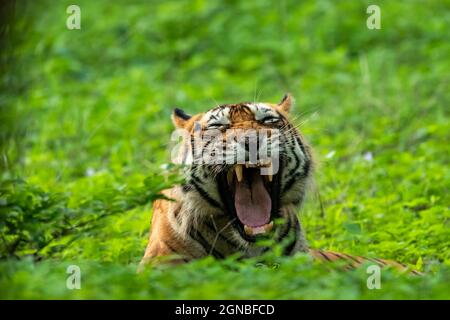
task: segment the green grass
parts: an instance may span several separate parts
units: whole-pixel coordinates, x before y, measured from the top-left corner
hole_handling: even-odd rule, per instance
[[[1,53],[0,136],[1,165],[0,208],[0,298],[134,298],[143,299],[182,298],[409,299],[450,299],[449,146],[450,3],[443,1],[376,1],[381,8],[382,30],[366,29],[366,8],[372,1],[271,1],[214,3],[210,1],[80,1],[82,30],[67,30],[65,26],[67,1],[18,2],[12,36]],[[354,272],[318,265],[301,255],[287,259],[272,253],[262,259],[267,262],[205,259],[185,266],[156,268],[139,275],[134,272],[147,242],[151,212],[150,202],[161,189],[176,181],[173,168],[163,169],[170,158],[171,109],[176,105],[192,113],[206,110],[217,104],[250,100],[277,101],[289,90],[298,100],[292,116],[314,148],[319,164],[309,199],[299,214],[312,247],[401,261],[427,273],[425,277],[412,277],[383,270],[381,290],[367,290],[365,268]],[[72,263],[81,266],[82,290],[66,290],[66,267]]]

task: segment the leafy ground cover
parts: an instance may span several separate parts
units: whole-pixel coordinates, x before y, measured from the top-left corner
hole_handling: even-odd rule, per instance
[[[80,1],[82,30],[66,30],[67,1],[17,1],[12,32],[1,53],[0,133],[1,169],[0,200],[0,298],[135,298],[139,299],[192,298],[396,299],[423,298],[448,299],[450,290],[449,175],[449,142],[450,7],[447,1],[376,1],[381,9],[382,29],[369,31],[366,26],[368,1],[259,1],[255,2],[169,1]],[[381,290],[367,289],[365,268],[352,272],[315,264],[304,256],[280,257],[276,250],[259,260],[238,261],[235,256],[220,262],[209,258],[186,265],[151,269],[137,276],[136,267],[146,245],[151,215],[150,203],[162,189],[180,180],[170,161],[171,110],[175,105],[191,112],[204,111],[217,104],[249,100],[278,101],[287,90],[298,99],[292,116],[312,145],[318,161],[315,185],[306,204],[299,212],[311,247],[398,260],[427,273],[424,277],[412,277],[383,270]],[[66,289],[67,266],[74,264],[82,269],[82,289]]]

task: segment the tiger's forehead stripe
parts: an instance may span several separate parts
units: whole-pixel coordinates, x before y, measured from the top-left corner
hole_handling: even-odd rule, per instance
[[[278,117],[280,115],[271,106],[263,103],[244,103],[237,105],[225,105],[219,106],[209,111],[205,115],[204,120],[206,124],[215,123],[227,124],[231,123],[233,116],[237,113],[248,113],[248,109],[253,115],[254,119],[258,121],[268,116]]]
[[[260,120],[264,118],[269,116],[278,117],[278,113],[270,106],[266,104],[262,103],[258,103],[254,104],[250,104],[249,106],[250,110],[254,113],[255,117],[255,120],[259,121]]]
[[[229,116],[230,111],[229,107],[220,106],[208,111],[205,115],[205,121],[207,124],[212,123],[216,123],[228,124],[230,123]]]

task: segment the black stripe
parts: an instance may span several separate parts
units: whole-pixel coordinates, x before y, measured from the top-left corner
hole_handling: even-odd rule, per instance
[[[287,227],[283,233],[278,237],[277,242],[279,242],[288,235],[291,228],[291,222],[289,217],[287,220]]]
[[[174,250],[176,249],[172,247],[168,242],[163,240],[163,242],[173,253],[178,254],[177,250]]]
[[[347,257],[357,263],[360,264],[360,261],[358,260],[354,257],[348,254],[344,253],[342,254]]]
[[[294,174],[298,169],[298,168],[301,164],[300,159],[296,153],[294,152],[291,154],[294,156],[295,164],[293,168],[288,172],[287,177],[291,177],[288,181],[283,189],[283,193],[289,190],[297,179],[305,178],[309,174],[310,168],[310,160],[306,152],[303,144],[299,136],[295,134],[295,139],[301,150],[304,156],[303,166],[302,169],[302,173],[298,173]]]
[[[204,222],[204,223],[207,228],[211,229],[212,232],[216,235],[218,235],[218,239],[219,238],[225,242],[230,246],[233,248],[235,248],[239,247],[239,245],[235,243],[230,239],[226,237],[222,234],[222,232],[219,233],[211,224],[209,221]],[[231,228],[231,225],[230,226]]]
[[[299,135],[296,135],[294,136],[298,144],[299,145],[301,150],[305,157],[306,158],[309,160],[310,160],[308,154],[306,152],[305,147]]]
[[[354,259],[351,259],[351,260],[344,255],[343,255],[339,253],[330,252],[330,254],[331,254],[347,262],[349,262]],[[355,265],[354,267],[351,263],[348,263],[344,268],[348,269],[352,270],[350,269],[355,269]]]
[[[298,231],[299,233],[300,228],[299,224],[298,219],[296,219],[295,224],[295,231],[294,238],[290,244],[286,247],[284,251],[284,255],[291,255],[294,253],[292,252],[296,244],[298,239],[297,236]]]
[[[294,200],[293,200],[292,204],[296,206],[298,206],[303,202],[304,198],[304,192],[303,194],[299,194],[299,198]]]
[[[243,103],[244,104],[241,104],[242,109],[246,112],[250,114],[253,114],[250,108],[247,104]]]
[[[299,135],[295,135],[295,138],[305,158],[305,162],[308,162],[309,165],[311,160],[309,155],[306,151],[306,149]],[[309,168],[308,169],[309,171]]]
[[[211,110],[213,112],[219,112],[224,110],[222,109],[224,109],[230,106],[231,105],[225,104],[221,105],[220,105],[216,107]]]
[[[192,169],[195,168],[195,165],[198,155],[195,149],[195,135],[191,135],[190,143],[191,145],[192,164]],[[200,156],[201,158],[201,153]]]
[[[295,160],[295,164],[293,168],[288,172],[288,176],[290,176],[294,174],[297,170],[300,165],[300,159],[296,153],[294,152],[291,154],[294,156]]]
[[[200,184],[203,184],[203,182],[200,177],[199,177],[196,175],[194,170],[193,170],[190,177],[192,181],[193,179],[196,183]],[[196,169],[198,167],[196,166],[194,167],[192,167]]]
[[[183,184],[182,186],[182,190],[185,194],[186,193],[192,190],[192,185],[187,184]]]
[[[303,165],[302,178],[304,178],[308,176],[311,168],[311,160],[307,159],[304,163]]]
[[[340,259],[344,259],[342,260],[348,261],[348,259],[347,259],[338,253],[332,252],[328,252],[331,254],[339,258]]]
[[[209,145],[212,141],[212,138],[211,140],[207,140],[203,146],[203,148],[202,146],[203,150],[202,154],[203,156],[203,153],[205,150]]]
[[[303,164],[304,164],[303,171],[295,174],[289,179],[284,188],[283,191],[285,193],[290,189],[297,180],[306,178],[308,176],[310,168],[310,162],[309,160],[305,160]]]
[[[370,261],[376,263],[378,265],[380,265],[380,262],[372,258],[365,257],[361,257],[367,260],[368,261]]]
[[[317,251],[317,252],[328,261],[332,262],[332,260],[325,254],[320,250]]]
[[[377,261],[381,264],[384,265],[389,265],[380,259],[376,258],[375,258],[373,259]]]
[[[282,102],[285,102],[289,96],[288,94],[285,94],[279,104],[280,105],[284,103]]]
[[[171,246],[168,242],[164,241],[162,242],[171,250],[172,250],[173,253],[180,256],[179,258],[183,260],[186,264],[187,263],[191,261],[188,259],[183,255],[177,252],[177,250]]]
[[[208,193],[203,189],[193,180],[192,179],[191,183],[200,195],[212,206],[219,208],[221,207],[219,203],[208,195]]]
[[[211,254],[215,257],[221,259],[225,257],[208,243],[208,242],[202,235],[199,231],[193,228],[191,229],[190,235],[193,239],[200,243],[200,244],[209,256],[209,254]]]
[[[286,193],[293,185],[297,179],[297,178],[299,175],[300,174],[296,174],[292,176],[291,177],[286,184],[283,190],[283,193]]]

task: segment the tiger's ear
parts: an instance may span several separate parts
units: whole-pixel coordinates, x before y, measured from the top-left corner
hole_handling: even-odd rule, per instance
[[[172,116],[172,120],[174,124],[177,128],[184,128],[186,124],[191,117],[191,116],[187,114],[182,110],[178,108],[175,108],[173,111]]]
[[[280,103],[278,105],[279,108],[286,113],[289,113],[294,103],[294,98],[290,95],[292,94],[286,93]]]

